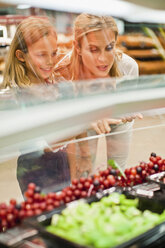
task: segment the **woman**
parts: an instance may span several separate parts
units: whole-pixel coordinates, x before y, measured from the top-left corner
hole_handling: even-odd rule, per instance
[[[122,53],[116,49],[116,45],[118,33],[118,29],[116,23],[112,17],[108,16],[97,16],[83,13],[78,16],[75,21],[74,26],[74,38],[73,43],[74,45],[72,51],[65,56],[55,67],[55,71],[60,73],[65,79],[70,80],[75,80],[94,79],[99,78],[120,77],[128,75],[134,76],[138,76],[138,66],[135,60],[127,55]],[[117,124],[121,123],[121,120],[110,120],[110,123],[108,123],[108,119],[106,119],[97,123],[93,124],[95,130],[98,134],[110,132],[110,128],[108,124]],[[124,122],[131,121],[137,116],[135,115],[129,117],[123,117],[122,119]],[[136,115],[141,118],[140,114]]]
[[[56,66],[57,70],[68,79],[77,80],[83,79],[115,77],[119,76],[128,75],[133,75],[138,76],[138,66],[136,62],[130,57],[122,53],[116,49],[116,45],[118,33],[118,29],[116,23],[112,17],[108,16],[97,16],[83,13],[78,16],[75,21],[74,26],[74,32],[73,49],[71,53],[66,55]],[[125,68],[120,68],[122,64]]]
[[[2,87],[5,88],[28,88],[30,93],[28,96],[32,93],[36,94],[41,97],[41,101],[46,99],[42,94],[46,89],[48,84],[56,84],[59,78],[54,74],[54,67],[56,62],[57,44],[57,35],[53,25],[49,21],[46,17],[30,17],[23,20],[18,26],[14,37],[11,44],[8,57],[6,61],[6,65],[4,73],[4,77]],[[65,149],[61,150],[56,153],[44,153],[43,150],[47,144],[44,140],[39,140],[28,146],[22,147],[22,155],[18,158],[17,177],[23,194],[27,187],[28,183],[33,182],[42,187],[44,192],[49,192],[52,190],[59,190],[70,183],[70,178],[68,160]],[[39,89],[43,87],[43,92],[37,88],[35,88],[35,92],[32,90],[34,85],[39,85]],[[32,148],[38,152],[26,153],[29,151],[29,147]],[[51,87],[51,91],[54,89],[54,97],[56,97],[56,88]],[[18,91],[23,95],[24,91]]]
[[[118,33],[118,28],[113,18],[109,16],[98,16],[82,13],[76,19],[74,25],[74,34],[73,47],[72,51],[63,58],[56,66],[56,72],[59,72],[66,80],[78,80],[102,78],[123,77],[121,76],[129,75],[138,76],[138,65],[132,58],[122,53],[116,49],[116,45]],[[108,144],[108,157],[116,159],[124,169],[128,152],[127,144],[129,143],[128,139],[130,139],[130,127],[134,123],[131,121],[137,117],[141,119],[143,115],[139,114],[134,115],[128,116],[117,119],[106,118],[98,121],[91,124],[91,128],[98,134],[106,133],[125,130],[126,134],[119,137],[117,144],[115,141],[111,142],[111,146]],[[107,138],[109,144],[111,138]],[[123,154],[121,157],[119,153]]]

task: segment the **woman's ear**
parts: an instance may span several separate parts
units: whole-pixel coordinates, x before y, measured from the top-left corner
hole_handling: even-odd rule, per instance
[[[75,40],[73,42],[74,48],[75,46],[76,52],[79,54],[77,55],[81,55],[81,48],[79,43]]]
[[[24,53],[20,50],[16,50],[15,54],[18,60],[22,62],[25,62],[24,55]]]

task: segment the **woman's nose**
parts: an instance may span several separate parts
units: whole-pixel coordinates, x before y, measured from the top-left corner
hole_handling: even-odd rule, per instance
[[[99,61],[103,61],[103,63],[106,59],[106,57],[104,53],[105,52],[100,52],[99,56],[98,54],[98,59]]]

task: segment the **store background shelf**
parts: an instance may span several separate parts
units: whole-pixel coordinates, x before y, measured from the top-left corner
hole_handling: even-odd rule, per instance
[[[121,50],[130,56],[135,59],[138,64],[139,68],[139,74],[141,75],[160,74],[164,74],[165,72],[165,62],[163,59],[152,38],[148,37],[141,33],[142,34],[130,34],[120,35],[118,38],[118,45]],[[161,36],[161,44],[164,45],[164,41]]]

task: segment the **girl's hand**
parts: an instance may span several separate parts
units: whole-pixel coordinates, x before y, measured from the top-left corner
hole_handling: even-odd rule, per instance
[[[140,113],[133,113],[133,114],[122,117],[121,118],[121,119],[123,123],[130,122],[137,118],[139,119],[143,119],[143,115]]]
[[[91,128],[95,130],[97,134],[102,134],[109,133],[111,130],[110,124],[121,124],[122,122],[122,120],[120,119],[114,119],[104,118],[106,119],[99,120],[95,122],[94,121],[91,125]]]

